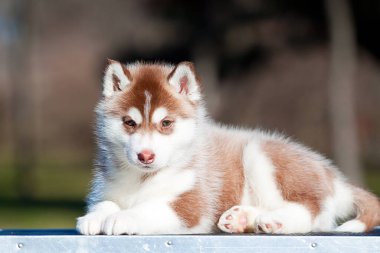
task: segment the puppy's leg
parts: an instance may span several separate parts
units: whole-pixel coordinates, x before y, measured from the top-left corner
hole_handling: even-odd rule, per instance
[[[312,216],[310,212],[307,208],[300,204],[294,203],[287,203],[285,206],[277,209],[259,214],[256,218],[254,222],[254,232],[259,233],[283,234],[298,233],[306,233],[312,231]]]
[[[110,215],[119,211],[120,211],[120,207],[115,203],[111,201],[103,201],[98,203],[91,207],[88,213],[84,216],[77,218],[77,223],[76,228],[79,233],[86,235],[93,235],[100,234],[103,221]]]
[[[188,233],[188,232],[177,215],[167,202],[153,201],[151,202],[147,202],[126,210],[122,210],[113,214],[108,216],[103,223],[101,231],[108,235],[133,234],[145,234]]]

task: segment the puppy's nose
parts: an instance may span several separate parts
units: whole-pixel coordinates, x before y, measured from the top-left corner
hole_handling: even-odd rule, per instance
[[[137,154],[138,158],[139,161],[145,164],[149,164],[153,163],[155,156],[156,155],[152,152],[148,150],[143,150],[143,151]]]

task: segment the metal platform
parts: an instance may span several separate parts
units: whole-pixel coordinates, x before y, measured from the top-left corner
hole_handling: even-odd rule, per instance
[[[295,253],[303,252],[324,253],[359,253],[363,252],[374,253],[380,253],[380,226],[370,233],[362,234],[318,234],[296,235],[257,235],[253,234],[237,235],[218,234],[214,235],[185,235],[127,236],[87,236],[79,235],[75,230],[67,229],[43,230],[0,230],[0,253],[17,252],[34,252],[38,253],[53,252],[51,253],[62,252],[84,253],[131,252],[135,253],[144,252],[174,252],[183,253],[192,252],[235,253],[233,252],[266,253],[279,252],[284,253],[288,252]]]

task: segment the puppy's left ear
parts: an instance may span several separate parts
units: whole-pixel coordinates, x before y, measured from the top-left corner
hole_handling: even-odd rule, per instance
[[[195,102],[201,100],[201,94],[200,83],[197,77],[193,63],[185,61],[186,62],[181,62],[177,65],[175,67],[169,75],[168,78],[169,85],[174,88],[177,93],[182,94],[187,96],[189,100]]]
[[[132,77],[129,71],[126,66],[117,61],[109,59],[108,60],[108,64],[105,71],[103,79],[103,96],[106,97],[110,97],[116,93],[121,91],[127,88],[130,84],[132,80]]]

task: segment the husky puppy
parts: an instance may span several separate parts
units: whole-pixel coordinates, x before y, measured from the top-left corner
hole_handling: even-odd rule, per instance
[[[362,232],[367,231],[380,224],[380,204],[376,196],[348,183],[331,162],[317,153],[280,135],[256,130],[246,130],[219,125],[211,121],[207,116],[200,83],[192,63],[183,61],[177,65],[136,63],[125,65],[110,59],[104,75],[102,97],[96,108],[97,120],[96,132],[98,151],[92,188],[88,198],[88,213],[77,220],[77,231],[87,235],[105,234],[109,235],[132,234],[176,234],[224,232],[233,233],[253,232],[258,233],[305,233],[313,231],[329,231]]]

